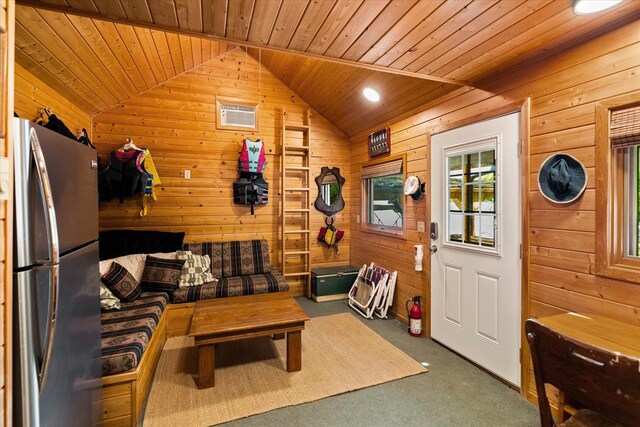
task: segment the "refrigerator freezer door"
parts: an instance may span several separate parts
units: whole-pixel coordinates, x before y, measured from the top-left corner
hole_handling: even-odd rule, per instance
[[[40,389],[37,380],[43,366],[45,338],[47,334],[51,293],[49,275],[51,270],[46,267],[16,273],[13,277],[30,276],[22,285],[23,289],[17,293],[20,299],[16,306],[21,324],[25,318],[30,325],[20,324],[18,328],[20,344],[14,359],[19,362],[19,375],[15,375],[16,405],[14,412],[23,426],[89,426],[98,421],[92,418],[92,411],[99,400],[101,389],[99,284],[100,278],[98,268],[98,244],[94,243],[63,256],[59,266],[60,280],[53,347],[46,381]],[[25,415],[30,416],[29,422],[25,423]],[[94,416],[100,414],[99,410],[94,412]]]
[[[50,239],[45,220],[45,210],[33,153],[29,136],[31,128],[35,129],[45,162],[53,198],[53,206],[56,214],[60,253],[66,253],[98,238],[97,151],[26,120],[14,118],[15,132],[14,151],[15,163],[15,248],[14,267],[18,269],[28,267],[49,259],[48,243]]]

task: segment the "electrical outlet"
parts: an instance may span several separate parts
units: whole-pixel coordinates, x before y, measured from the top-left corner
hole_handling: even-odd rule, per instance
[[[356,215],[356,223],[360,223],[360,215]]]
[[[417,221],[417,232],[425,232],[426,230],[426,223],[423,221]]]
[[[189,170],[184,170],[184,179],[190,179],[191,177],[191,171]]]

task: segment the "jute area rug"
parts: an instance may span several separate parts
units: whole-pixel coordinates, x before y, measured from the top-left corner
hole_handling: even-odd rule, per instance
[[[196,385],[197,365],[197,352],[190,337],[179,337],[168,339],[158,364],[145,412],[144,426],[208,426],[292,405],[296,405],[426,372],[424,367],[364,325],[350,313],[310,319],[302,333],[302,371],[291,373],[286,372],[286,340],[273,340],[269,338],[260,338],[219,345],[216,350],[215,388],[199,390]]]

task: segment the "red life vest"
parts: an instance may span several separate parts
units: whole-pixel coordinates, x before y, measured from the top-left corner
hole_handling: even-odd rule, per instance
[[[264,147],[262,140],[252,141],[247,137],[243,142],[243,147],[238,160],[241,175],[239,179],[233,183],[234,203],[242,205],[250,205],[252,216],[254,213],[254,205],[268,204],[268,184],[264,179],[262,173],[266,165],[266,159]]]

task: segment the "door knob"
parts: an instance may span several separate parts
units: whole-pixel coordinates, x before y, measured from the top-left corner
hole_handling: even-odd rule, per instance
[[[431,245],[429,248],[430,252],[433,253],[437,252],[438,248],[436,245]]]

